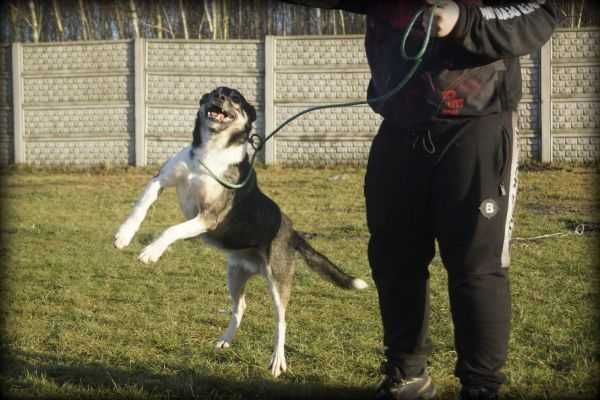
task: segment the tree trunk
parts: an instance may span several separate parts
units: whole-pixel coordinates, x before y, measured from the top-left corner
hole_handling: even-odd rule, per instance
[[[332,30],[334,35],[337,35],[337,29],[336,12],[333,10],[329,10],[331,23],[332,23]]]
[[[17,43],[18,42],[22,40],[21,33],[21,29],[20,31],[18,22],[19,16],[19,10],[16,4],[9,3],[10,13],[10,19],[13,30],[14,39]]]
[[[342,35],[344,35],[346,34],[346,30],[344,18],[344,13],[342,10],[338,10],[341,30]]]
[[[320,35],[322,35],[323,30],[322,32],[321,16],[321,12],[320,8],[315,8],[315,18],[317,30],[317,34]]]
[[[84,0],[80,0],[78,1],[79,7],[79,11],[81,24],[80,31],[81,29],[82,40],[88,40],[89,38],[89,25],[87,19],[86,12],[85,14]]]
[[[161,5],[161,9],[164,15],[164,19],[167,25],[166,31],[167,30],[170,34],[171,38],[175,38],[175,32],[174,32],[172,24],[168,14],[166,10]]]
[[[577,25],[577,29],[580,29],[581,27],[582,18],[584,11],[585,4],[585,0],[582,0],[581,3],[581,7],[580,11]]]
[[[253,17],[254,38],[259,38],[263,33],[261,23],[262,25],[263,19],[259,17],[255,17],[254,19]],[[261,10],[261,4],[265,4],[260,2],[260,0],[254,0],[254,8],[253,13],[255,16],[258,15],[262,15]]]
[[[213,3],[217,0],[213,0],[211,5],[212,11],[213,31],[213,35],[212,39],[214,40],[218,38],[218,33],[219,21],[218,23],[219,17],[219,7],[215,4]]]
[[[60,40],[64,40],[64,29],[62,21],[62,16],[60,11],[60,7],[58,3],[58,0],[54,0],[52,1],[53,5],[53,10],[55,18],[56,25]]]
[[[274,34],[273,23],[273,15],[272,8],[273,10],[273,5],[271,0],[266,1],[266,22],[266,30],[267,34]]]
[[[39,23],[35,6],[35,1],[33,0],[29,0],[28,2],[28,6],[30,11],[31,21],[32,37],[32,41],[36,43],[39,42]]]
[[[140,36],[139,25],[139,21],[137,12],[134,0],[129,0],[129,9],[131,16],[131,21],[133,29],[134,34],[134,38],[139,38]]]
[[[187,21],[185,9],[183,4],[183,0],[179,0],[179,5],[182,23],[184,36],[184,39],[189,39],[189,34]]]
[[[238,29],[237,36],[238,38],[249,37],[250,31],[246,26],[246,32],[244,32],[244,24],[243,13],[242,0],[238,0],[238,19],[237,23]]]
[[[224,39],[228,39],[229,37],[229,1],[227,0],[223,0],[221,1],[222,9],[222,14],[221,12],[222,18],[222,38]]]
[[[198,39],[201,39],[202,37],[202,31],[206,18],[206,14],[205,12],[203,13],[198,26]]]
[[[215,35],[213,19],[212,18],[211,11],[208,6],[208,0],[203,0],[204,12],[204,14],[208,23],[209,30],[214,40]]]
[[[154,6],[155,21],[156,27],[156,36],[159,40],[163,38],[163,26],[162,19],[160,2],[158,1],[157,1]]]
[[[117,30],[117,37],[118,39],[122,39],[126,37],[126,36],[123,17],[121,13],[120,4],[116,3],[114,6],[115,10],[115,23]]]

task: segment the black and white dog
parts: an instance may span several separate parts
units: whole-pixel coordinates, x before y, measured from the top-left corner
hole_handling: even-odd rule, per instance
[[[311,247],[293,228],[290,220],[273,201],[259,190],[255,174],[243,188],[235,190],[226,188],[209,175],[199,160],[216,175],[231,182],[238,182],[252,172],[247,153],[247,143],[256,115],[255,110],[237,90],[220,87],[202,97],[193,132],[193,143],[171,158],[150,181],[128,217],[115,235],[114,244],[119,250],[128,245],[144,219],[149,208],[164,187],[175,186],[180,206],[187,221],[168,228],[139,254],[139,260],[145,263],[156,262],[170,245],[178,240],[199,236],[226,253],[228,262],[228,283],[232,304],[232,315],[228,327],[216,344],[217,348],[229,348],[245,311],[244,288],[248,279],[255,274],[261,274],[266,278],[276,310],[277,325],[274,351],[270,364],[271,373],[276,377],[287,370],[284,349],[286,328],[285,313],[290,294],[294,270],[293,255],[297,250],[311,268],[339,287],[350,289],[362,289],[367,286],[364,281],[347,275],[326,258]]]

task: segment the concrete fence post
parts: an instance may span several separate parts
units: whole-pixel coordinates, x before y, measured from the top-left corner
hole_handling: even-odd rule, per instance
[[[275,37],[270,35],[265,37],[265,73],[264,77],[265,81],[264,88],[265,86],[265,109],[264,113],[265,123],[265,136],[271,133],[276,127],[276,120],[274,103],[275,99],[275,70],[274,66],[276,61],[275,57],[276,45]],[[265,162],[267,165],[274,164],[276,160],[275,147],[275,138],[274,138],[265,143]]]
[[[552,148],[552,63],[552,38],[542,48],[540,52],[540,96],[539,100],[540,104],[540,129],[541,133],[540,142],[540,157],[542,162],[547,163],[552,162],[553,151]]]
[[[23,44],[16,42],[12,44],[12,80],[13,102],[13,123],[14,135],[13,139],[14,147],[14,160],[15,164],[25,163],[26,161],[24,129],[23,90]]]
[[[134,98],[135,120],[134,128],[135,130],[134,138],[135,146],[135,166],[145,166],[147,162],[145,130],[146,130],[146,118],[147,114],[146,99],[146,43],[145,39],[137,38],[134,41],[134,88],[135,93]]]

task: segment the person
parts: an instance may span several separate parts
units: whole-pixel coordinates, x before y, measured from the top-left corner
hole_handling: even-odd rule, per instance
[[[365,179],[365,200],[369,233],[368,258],[377,290],[383,329],[386,360],[382,368],[384,377],[376,392],[376,399],[410,399],[433,398],[435,390],[426,369],[428,356],[432,350],[428,327],[430,308],[428,267],[434,256],[436,240],[446,270],[457,357],[455,372],[461,383],[459,399],[495,399],[506,378],[501,371],[507,357],[511,314],[508,268],[510,261],[509,246],[517,184],[517,161],[516,112],[522,91],[519,57],[536,51],[550,38],[559,21],[556,6],[550,1],[436,1],[408,41],[407,52],[416,51],[423,41],[423,26],[433,17],[433,39],[416,74],[401,91],[383,102],[370,101],[371,108],[384,117],[371,146]],[[372,99],[390,92],[406,74],[413,62],[401,57],[402,36],[412,15],[423,5],[433,5],[434,1],[289,0],[297,4],[341,9],[367,15],[365,47],[371,73],[367,96]]]

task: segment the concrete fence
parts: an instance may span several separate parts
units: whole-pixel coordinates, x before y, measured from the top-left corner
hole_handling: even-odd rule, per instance
[[[158,164],[190,142],[198,102],[202,94],[222,85],[238,88],[258,108],[256,131],[263,136],[297,111],[313,105],[364,99],[369,76],[361,35],[337,36],[267,37],[265,41],[149,40],[0,45],[0,164],[23,163],[35,165]],[[600,29],[559,30],[541,51],[522,58],[523,100],[519,108],[521,157],[545,161],[562,160],[590,161],[600,159]],[[267,163],[296,164],[365,164],[372,139],[381,118],[365,106],[316,112],[296,120],[269,142],[262,157]]]

